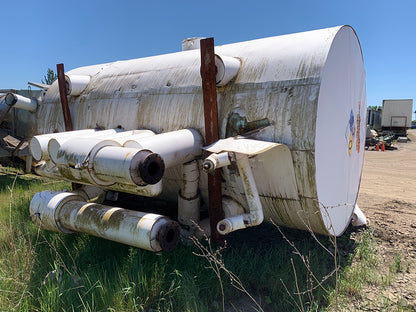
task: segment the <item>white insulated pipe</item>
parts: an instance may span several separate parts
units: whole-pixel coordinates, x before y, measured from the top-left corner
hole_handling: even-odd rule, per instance
[[[124,143],[130,140],[142,139],[142,138],[155,136],[156,135],[153,131],[145,129],[141,130],[138,130],[126,131],[118,133],[117,135],[111,136],[111,140],[117,141],[120,145],[124,145]]]
[[[153,185],[139,186],[131,184],[123,184],[111,182],[109,185],[99,185],[92,180],[91,175],[85,170],[81,170],[68,167],[64,168],[59,168],[51,162],[46,162],[37,167],[36,165],[35,170],[38,175],[55,179],[64,179],[69,181],[74,182],[93,185],[99,187],[105,187],[105,189],[111,190],[144,196],[149,197],[154,197],[159,195],[162,191],[162,180],[158,183]]]
[[[140,150],[133,148],[128,148],[113,146],[106,146],[98,150],[98,152],[90,158],[92,173],[101,180],[106,181],[118,182],[124,184],[135,184],[141,186],[158,183],[163,177],[165,167],[163,160],[159,155],[147,150]]]
[[[216,169],[231,165],[230,157],[228,152],[221,152],[223,153],[216,154],[214,153],[209,156],[204,160],[203,165],[203,170],[208,173],[211,172],[215,171]]]
[[[263,211],[255,181],[251,168],[249,160],[247,155],[236,153],[237,163],[238,168],[245,193],[246,198],[249,209],[249,213],[234,216],[226,218],[218,222],[217,227],[218,232],[223,235],[227,234],[236,230],[258,225],[262,223],[264,218]]]
[[[79,169],[86,167],[91,156],[91,151],[95,148],[98,152],[98,149],[107,146],[120,146],[117,142],[108,140],[103,144],[104,139],[93,137],[88,138],[86,137],[79,138],[72,138],[63,142],[56,154],[55,164],[67,166]]]
[[[119,129],[106,129],[108,130],[103,130],[92,132],[88,132],[71,135],[57,136],[50,138],[48,143],[46,147],[48,155],[50,160],[56,164],[59,160],[58,159],[58,153],[64,143],[70,140],[77,140],[81,138],[92,139],[94,138],[103,140],[102,139],[110,137],[118,136],[124,133]],[[46,154],[43,150],[41,154]],[[83,129],[79,131],[84,131]]]
[[[31,154],[36,161],[46,160],[50,160],[48,149],[48,144],[51,139],[55,139],[75,137],[81,137],[86,135],[90,135],[94,133],[100,131],[93,129],[86,129],[82,130],[70,131],[56,133],[52,133],[34,136],[29,143],[29,149]]]
[[[215,54],[215,64],[217,69],[216,80],[216,85],[219,86],[224,86],[232,80],[238,73],[240,66],[240,61],[236,58],[228,56],[219,55]]]
[[[182,197],[188,199],[196,197],[198,193],[199,179],[199,171],[198,162],[196,160],[183,164],[182,169],[182,185],[180,193]]]
[[[67,93],[67,95],[75,96],[79,96],[86,88],[90,82],[91,78],[90,76],[84,75],[65,75],[65,81]]]
[[[171,250],[175,248],[179,240],[179,234],[180,228],[178,223],[160,215],[129,210],[121,208],[105,206],[100,204],[90,203],[85,202],[79,195],[73,193],[45,191],[34,195],[30,205],[30,213],[32,221],[41,228],[54,231],[66,233],[71,233],[75,232],[84,233],[155,252]]]
[[[143,149],[147,149],[160,155],[164,161],[166,168],[171,168],[193,160],[201,155],[203,143],[203,140],[199,132],[193,129],[183,129],[181,130],[163,133],[158,135],[141,139],[131,140],[125,142],[124,147]]]
[[[240,60],[234,57],[227,56],[215,54],[215,63],[217,70],[216,78],[216,82],[217,86],[224,86],[235,77],[238,73],[240,66]],[[200,40],[205,38],[203,37],[196,37],[192,38],[187,38],[182,40],[182,51],[186,51],[191,50],[200,49]]]
[[[36,111],[38,107],[38,103],[36,99],[33,99],[22,96],[17,94],[9,93],[5,96],[5,101],[8,106],[11,106],[15,108],[18,108],[26,110],[32,112],[32,113]]]
[[[73,233],[73,231],[62,226],[59,220],[59,214],[60,210],[67,202],[72,201],[82,201],[85,199],[78,194],[74,193],[59,192],[49,191],[43,191],[43,192],[35,194],[32,199],[29,206],[31,219],[34,224],[43,229],[57,232],[61,232],[67,234]]]
[[[164,162],[160,156],[152,151],[134,148],[125,148],[115,141],[98,138],[72,138],[64,142],[57,153],[57,158],[55,162],[63,176],[72,168],[78,170],[79,179],[71,171],[70,175],[78,182],[82,182],[86,180],[90,183],[102,186],[108,186],[117,182],[123,184],[135,184],[141,186],[158,183],[163,176],[164,170]]]
[[[199,223],[200,217],[200,208],[199,181],[199,169],[198,162],[195,160],[182,165],[182,182],[181,189],[178,196],[178,221],[182,224],[189,226],[193,226]]]

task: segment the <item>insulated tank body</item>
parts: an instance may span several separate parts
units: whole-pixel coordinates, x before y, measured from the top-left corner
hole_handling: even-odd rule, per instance
[[[364,65],[360,44],[354,30],[349,25],[332,28],[261,39],[215,47],[215,54],[236,58],[240,63],[240,68],[236,77],[226,85],[217,88],[220,138],[225,138],[237,135],[242,124],[255,125],[250,134],[251,139],[280,143],[289,146],[294,179],[286,172],[284,161],[266,152],[260,160],[253,157],[250,161],[264,213],[264,220],[272,220],[278,224],[325,234],[340,235],[348,225],[357,199],[362,169],[365,137],[366,98]],[[193,127],[204,136],[204,115],[200,71],[200,50],[190,50],[171,54],[83,67],[69,71],[67,75],[91,76],[91,80],[80,95],[68,97],[74,129],[78,130],[99,127],[110,129],[120,127],[127,130],[148,129],[160,133]],[[64,130],[57,81],[48,90],[37,112],[38,120],[38,133],[49,133]],[[236,171],[226,167],[222,169],[223,180],[223,194],[232,198],[248,210],[243,188],[240,181],[235,179]],[[181,167],[167,169],[163,182],[163,192],[159,197],[175,201],[181,184]],[[207,175],[202,173],[200,183],[201,197],[208,202]]]

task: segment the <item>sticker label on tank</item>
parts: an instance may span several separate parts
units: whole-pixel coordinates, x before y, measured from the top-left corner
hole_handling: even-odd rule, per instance
[[[351,133],[350,136],[348,144],[348,151],[350,157],[351,155],[351,153],[353,145],[353,137]]]
[[[348,151],[349,156],[351,156],[351,152],[352,152],[354,138],[356,133],[355,124],[355,119],[354,114],[352,109],[351,109],[348,123],[345,135],[346,141],[347,141]]]
[[[358,104],[358,111],[355,117],[354,113],[352,108],[349,115],[349,120],[347,126],[345,136],[347,143],[349,156],[351,156],[353,147],[354,147],[354,139],[356,139],[355,144],[356,150],[358,154],[360,153],[361,141],[361,137],[360,139],[361,133],[361,101],[359,101]]]

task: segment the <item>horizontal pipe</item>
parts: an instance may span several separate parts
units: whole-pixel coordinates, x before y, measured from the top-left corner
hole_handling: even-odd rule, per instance
[[[116,142],[107,140],[104,144],[102,143],[104,140],[100,138],[92,137],[89,138],[85,137],[80,138],[72,138],[66,141],[62,144],[57,152],[55,162],[57,165],[66,166],[72,167],[78,169],[86,168],[88,164],[89,159],[91,159],[92,150],[94,149],[97,151],[102,148],[106,146],[121,146]]]
[[[99,187],[105,187],[105,189],[132,194],[148,197],[155,197],[161,194],[162,190],[162,180],[156,184],[143,186],[138,186],[134,184],[126,184],[110,182],[112,184],[103,186],[96,183],[91,178],[90,174],[85,170],[81,170],[69,167],[59,167],[54,164],[50,161],[45,162],[40,164],[34,168],[36,173],[40,176],[46,177],[54,179],[61,179],[86,185],[91,185]]]
[[[145,138],[127,141],[123,146],[132,148],[147,149],[158,154],[162,157],[165,163],[165,167],[169,168],[177,166],[193,160],[201,155],[203,141],[199,132],[193,129],[184,129],[176,131],[168,132]]]
[[[35,112],[36,111],[38,107],[38,103],[36,99],[33,99],[22,96],[17,94],[9,93],[5,96],[5,101],[8,106],[13,106],[11,107],[23,109],[31,112]]]
[[[54,231],[69,233],[73,232],[84,233],[136,247],[156,252],[163,251],[168,251],[175,248],[179,240],[179,224],[171,220],[164,216],[155,214],[129,210],[117,207],[112,207],[94,203],[88,203],[82,200],[80,196],[73,193],[59,192],[61,193],[45,191],[47,192],[37,193],[33,198],[30,205],[30,211],[31,217],[35,224],[42,228]]]
[[[29,149],[31,154],[36,161],[49,160],[48,144],[51,139],[57,138],[72,137],[72,136],[77,137],[85,135],[89,135],[97,131],[94,129],[85,129],[83,130],[69,131],[65,132],[53,133],[46,134],[34,136],[29,143]]]
[[[165,167],[163,159],[159,155],[148,150],[121,147],[120,144],[112,140],[102,140],[102,138],[90,137],[92,138],[73,138],[63,142],[56,154],[56,164],[64,175],[71,168],[79,169],[82,181],[86,177],[89,182],[102,186],[108,186],[117,182],[124,184],[135,184],[141,186],[148,184],[156,184],[162,179]],[[53,161],[55,157],[51,151],[50,156]],[[50,149],[52,144],[49,144]]]
[[[113,146],[107,146],[100,149],[93,157],[90,161],[92,161],[92,173],[101,180],[108,181],[118,182],[126,184],[134,184],[142,186],[148,184],[156,184],[162,179],[165,167],[163,160],[159,155],[147,150],[140,150],[132,148],[128,148]]]
[[[229,166],[231,163],[230,159],[229,154],[228,152],[222,152],[224,153],[214,154],[214,153],[209,156],[204,160],[203,165],[203,170],[208,173],[213,172],[218,168],[223,168],[221,167]]]
[[[67,202],[76,200],[77,201],[82,201],[85,199],[80,195],[75,193],[57,192],[49,191],[45,191],[40,193],[36,193],[33,197],[30,203],[29,209],[32,222],[40,228],[52,231],[65,233],[69,234],[74,232],[62,226],[59,221],[59,212],[62,206],[66,204]]]
[[[108,130],[103,130],[91,132],[85,130],[85,133],[81,132],[78,134],[63,136],[57,136],[50,138],[48,143],[46,147],[47,149],[46,153],[48,153],[50,159],[55,163],[59,163],[59,159],[58,154],[65,142],[69,142],[67,145],[71,146],[71,141],[73,145],[77,145],[82,144],[82,147],[90,148],[86,146],[92,141],[96,143],[102,141],[106,138],[116,136],[123,133],[120,129],[106,129]],[[113,142],[112,145],[121,145]],[[45,154],[44,150],[41,155]],[[84,131],[83,129],[79,131]],[[106,145],[111,145],[110,143]]]
[[[86,88],[90,82],[91,78],[90,76],[74,75],[65,75],[65,80],[67,95],[75,96],[79,96]]]
[[[143,130],[134,130],[121,132],[114,136],[111,136],[111,140],[113,140],[117,142],[122,145],[127,141],[137,139],[141,139],[147,137],[151,137],[156,135],[153,131],[145,129],[141,129]]]
[[[215,64],[217,69],[216,78],[216,85],[219,86],[224,86],[230,82],[238,73],[240,66],[240,61],[236,58],[228,56],[223,56],[215,54]]]

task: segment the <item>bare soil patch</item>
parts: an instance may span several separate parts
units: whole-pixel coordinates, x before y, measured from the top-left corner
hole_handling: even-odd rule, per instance
[[[408,136],[410,140],[406,143],[396,143],[397,150],[376,151],[371,149],[366,151],[358,204],[368,219],[378,245],[379,270],[383,277],[380,287],[368,287],[364,292],[364,299],[352,303],[353,310],[364,311],[377,311],[381,310],[396,311],[416,311],[416,130],[408,130]]]

